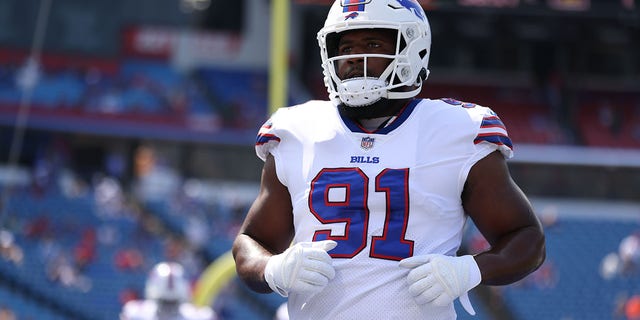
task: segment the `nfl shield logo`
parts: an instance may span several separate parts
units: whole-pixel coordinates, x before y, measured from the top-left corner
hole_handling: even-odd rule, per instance
[[[372,148],[374,144],[375,138],[369,137],[363,137],[361,141],[361,148],[365,150],[371,149]]]

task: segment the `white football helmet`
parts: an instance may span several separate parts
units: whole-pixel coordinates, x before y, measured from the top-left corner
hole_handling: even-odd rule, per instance
[[[382,98],[391,99],[406,99],[416,96],[421,90],[422,84],[429,74],[428,65],[431,41],[431,32],[428,20],[424,11],[416,0],[336,0],[330,9],[323,28],[319,31],[317,36],[320,48],[325,84],[332,100],[338,99],[343,103],[351,107],[369,106]],[[391,29],[397,31],[396,52],[392,55],[370,54],[337,55],[338,33],[356,29],[373,29]],[[365,72],[367,59],[373,57],[389,58],[391,62],[385,71],[378,77],[367,76],[349,79],[340,79],[336,72],[336,62],[342,59],[364,58]],[[416,87],[409,91],[394,90],[405,86]]]
[[[173,262],[162,262],[155,265],[148,275],[145,288],[145,298],[152,300],[172,301],[179,302],[188,302],[190,299],[190,287],[183,268],[180,264]]]

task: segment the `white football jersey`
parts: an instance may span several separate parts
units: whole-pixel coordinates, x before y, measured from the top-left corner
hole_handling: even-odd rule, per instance
[[[291,319],[456,319],[453,305],[442,307],[416,304],[409,293],[406,278],[409,270],[398,266],[398,261],[411,256],[435,253],[455,256],[460,245],[466,218],[461,201],[461,194],[469,171],[476,162],[497,149],[507,158],[512,156],[512,145],[504,126],[496,114],[489,108],[450,99],[435,100],[414,99],[386,127],[370,132],[347,118],[342,118],[334,104],[328,101],[311,101],[304,104],[278,110],[261,128],[256,143],[256,153],[264,160],[269,152],[275,157],[277,177],[287,187],[292,199],[296,242],[331,239],[339,243],[330,253],[337,274],[323,291],[312,297],[290,294],[288,302]]]
[[[198,307],[189,303],[183,303],[171,309],[162,308],[157,301],[151,300],[134,300],[126,303],[123,308],[120,317],[121,320],[216,320],[217,318],[213,310],[209,307]]]

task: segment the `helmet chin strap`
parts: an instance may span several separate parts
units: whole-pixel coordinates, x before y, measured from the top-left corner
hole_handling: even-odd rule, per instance
[[[421,83],[420,85],[415,88],[415,89],[410,91],[394,92],[388,92],[387,97],[389,99],[407,99],[412,98],[419,94],[422,89]]]

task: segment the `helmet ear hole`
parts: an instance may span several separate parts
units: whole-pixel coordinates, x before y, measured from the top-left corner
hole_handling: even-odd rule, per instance
[[[427,76],[427,72],[425,68],[422,68],[419,73],[418,77],[419,81],[422,81],[426,80]]]

